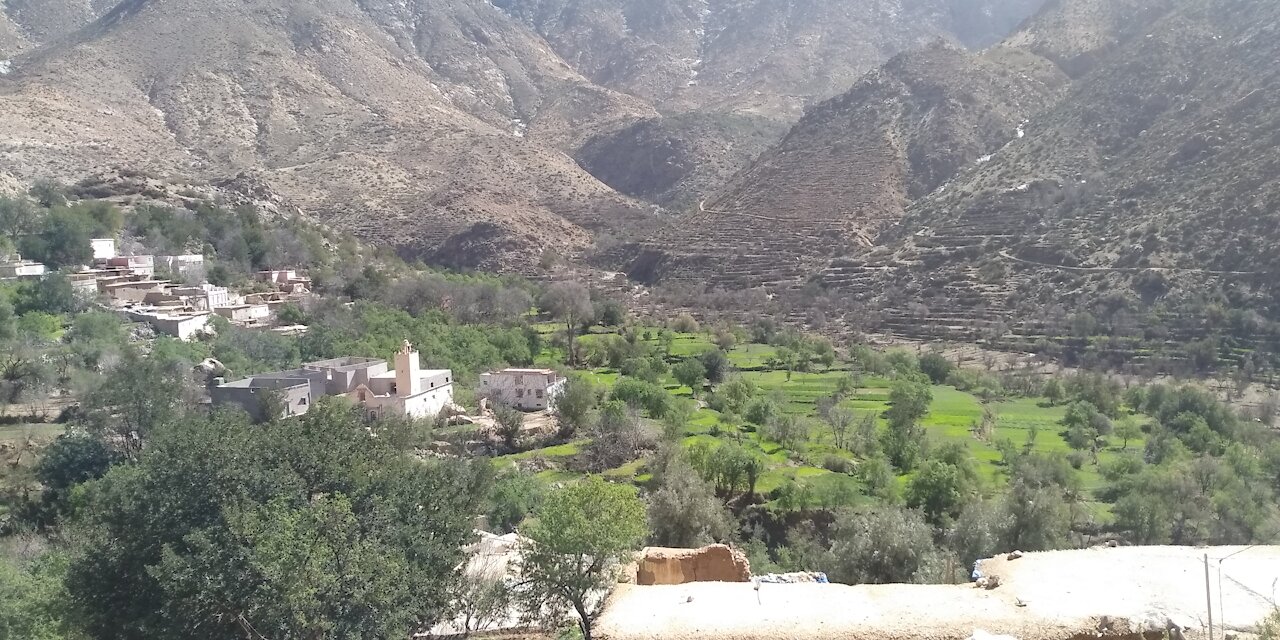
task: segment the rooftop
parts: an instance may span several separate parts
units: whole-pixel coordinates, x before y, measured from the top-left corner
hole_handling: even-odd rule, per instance
[[[793,638],[876,640],[899,638],[963,639],[988,634],[1013,636],[1021,640],[1065,640],[1072,638],[1134,637],[1134,631],[1161,632],[1170,621],[1185,629],[1188,636],[1203,637],[1207,631],[1204,555],[1210,558],[1214,627],[1235,631],[1252,629],[1272,610],[1280,571],[1280,547],[1125,547],[1030,553],[1013,560],[1003,556],[981,562],[983,575],[999,577],[999,586],[989,591],[972,585],[924,585],[761,584],[704,582],[670,586],[623,585],[612,595],[597,630],[603,640],[710,639],[737,640],[770,640]]]
[[[304,363],[302,368],[315,369],[359,369],[386,363],[384,359],[348,356],[333,359]]]

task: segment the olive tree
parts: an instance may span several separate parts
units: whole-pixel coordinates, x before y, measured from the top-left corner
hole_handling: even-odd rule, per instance
[[[536,519],[525,531],[526,539],[521,545],[519,596],[528,617],[564,616],[572,610],[585,640],[591,640],[594,623],[601,612],[606,598],[616,581],[618,572],[648,534],[644,504],[632,486],[607,483],[595,477],[551,492],[536,513]]]

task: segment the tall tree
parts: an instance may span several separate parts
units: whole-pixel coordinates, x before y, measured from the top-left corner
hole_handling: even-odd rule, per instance
[[[592,304],[589,290],[579,282],[560,282],[552,285],[546,290],[540,301],[540,308],[565,323],[569,365],[577,364],[576,333],[580,324],[585,320],[594,316],[594,308]]]
[[[594,477],[578,484],[565,487],[551,493],[538,511],[536,521],[524,531],[528,541],[523,544],[520,565],[525,610],[533,617],[548,615],[564,616],[572,609],[585,640],[592,640],[594,624],[601,612],[604,601],[616,581],[618,572],[647,535],[645,508],[634,487],[608,483]]]
[[[136,640],[165,637],[217,640],[243,638],[406,637],[437,622],[447,610],[458,581],[456,573],[488,475],[487,466],[446,460],[426,463],[409,454],[409,425],[386,424],[374,438],[351,407],[323,400],[304,417],[257,428],[231,415],[152,426],[152,437],[136,463],[116,466],[102,479],[89,484],[76,536],[85,541],[72,559],[66,582],[73,613],[91,637]]]

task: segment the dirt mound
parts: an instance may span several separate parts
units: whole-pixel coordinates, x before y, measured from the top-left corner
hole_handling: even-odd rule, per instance
[[[694,582],[748,582],[751,576],[749,563],[743,554],[725,545],[712,545],[697,549],[681,549],[652,547],[644,549],[638,565],[636,585],[676,585]]]

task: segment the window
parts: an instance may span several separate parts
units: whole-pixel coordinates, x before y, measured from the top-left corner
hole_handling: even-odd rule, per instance
[[[398,393],[397,384],[396,382],[392,382],[390,388],[391,395],[392,394],[396,394]]]
[[[303,397],[299,399],[298,403],[300,406],[304,406],[308,404],[308,399],[305,397]]]
[[[363,389],[358,392],[358,397],[359,401],[363,403],[367,401],[366,393]]]
[[[540,399],[544,397],[544,391],[540,389],[536,391],[536,397]]]
[[[519,398],[523,398],[525,393],[525,389],[516,389],[516,397]]]

